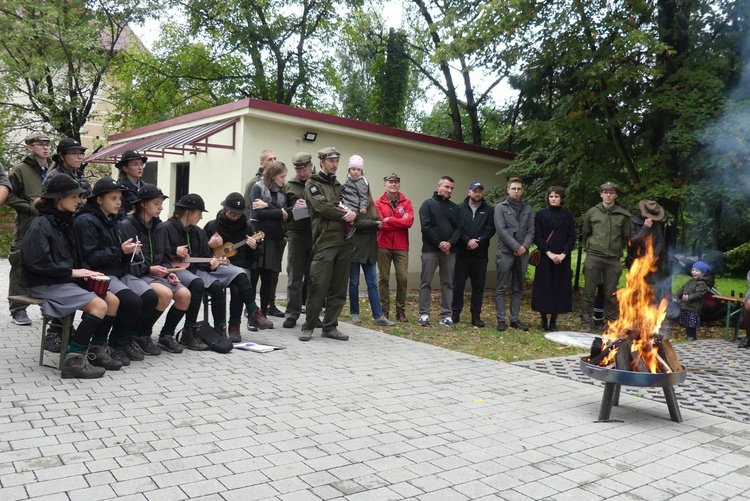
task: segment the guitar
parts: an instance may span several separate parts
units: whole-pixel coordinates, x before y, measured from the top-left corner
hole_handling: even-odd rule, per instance
[[[172,256],[172,262],[173,268],[167,269],[173,271],[178,270],[182,270],[187,268],[193,263],[209,263],[213,259],[217,259],[216,257],[212,258],[190,257],[184,258],[177,256]],[[228,259],[223,257],[218,257],[219,265],[224,266],[230,264]]]
[[[237,249],[246,244],[246,240],[242,240],[242,241],[235,243],[228,242],[221,246],[213,247],[212,249],[214,252],[214,256],[224,258],[229,258],[234,256],[238,253]],[[257,241],[261,241],[264,239],[265,235],[263,231],[259,231],[254,234],[250,237]]]

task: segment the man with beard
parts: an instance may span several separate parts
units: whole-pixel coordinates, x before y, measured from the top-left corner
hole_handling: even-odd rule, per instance
[[[459,322],[461,313],[464,303],[464,291],[467,278],[471,280],[472,285],[470,310],[471,314],[471,325],[482,328],[486,325],[481,319],[481,313],[486,277],[489,243],[495,232],[493,213],[493,208],[483,198],[484,187],[481,182],[474,182],[469,185],[468,195],[463,203],[459,205],[459,214],[465,231],[461,236],[457,249],[452,306],[452,320],[454,324]]]

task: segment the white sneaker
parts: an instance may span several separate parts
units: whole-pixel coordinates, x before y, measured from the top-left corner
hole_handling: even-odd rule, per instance
[[[421,315],[418,321],[418,324],[421,326],[429,326],[429,315],[424,314],[422,315]]]
[[[353,314],[352,316],[351,314],[351,319],[352,323],[357,324],[361,323],[361,319],[359,315],[360,314]]]
[[[444,317],[446,318],[442,318],[440,322],[440,325],[448,327],[452,327],[454,324],[451,318],[449,317]]]

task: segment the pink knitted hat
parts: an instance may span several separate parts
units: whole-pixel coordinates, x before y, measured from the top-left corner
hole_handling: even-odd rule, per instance
[[[349,158],[348,163],[348,168],[358,168],[363,170],[364,168],[364,161],[362,157],[358,155],[353,155]]]

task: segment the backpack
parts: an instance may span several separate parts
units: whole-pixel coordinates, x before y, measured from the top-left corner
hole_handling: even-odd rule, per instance
[[[209,348],[211,350],[215,352],[225,354],[233,350],[233,343],[227,338],[223,337],[207,322],[199,322],[198,332],[201,339]]]

